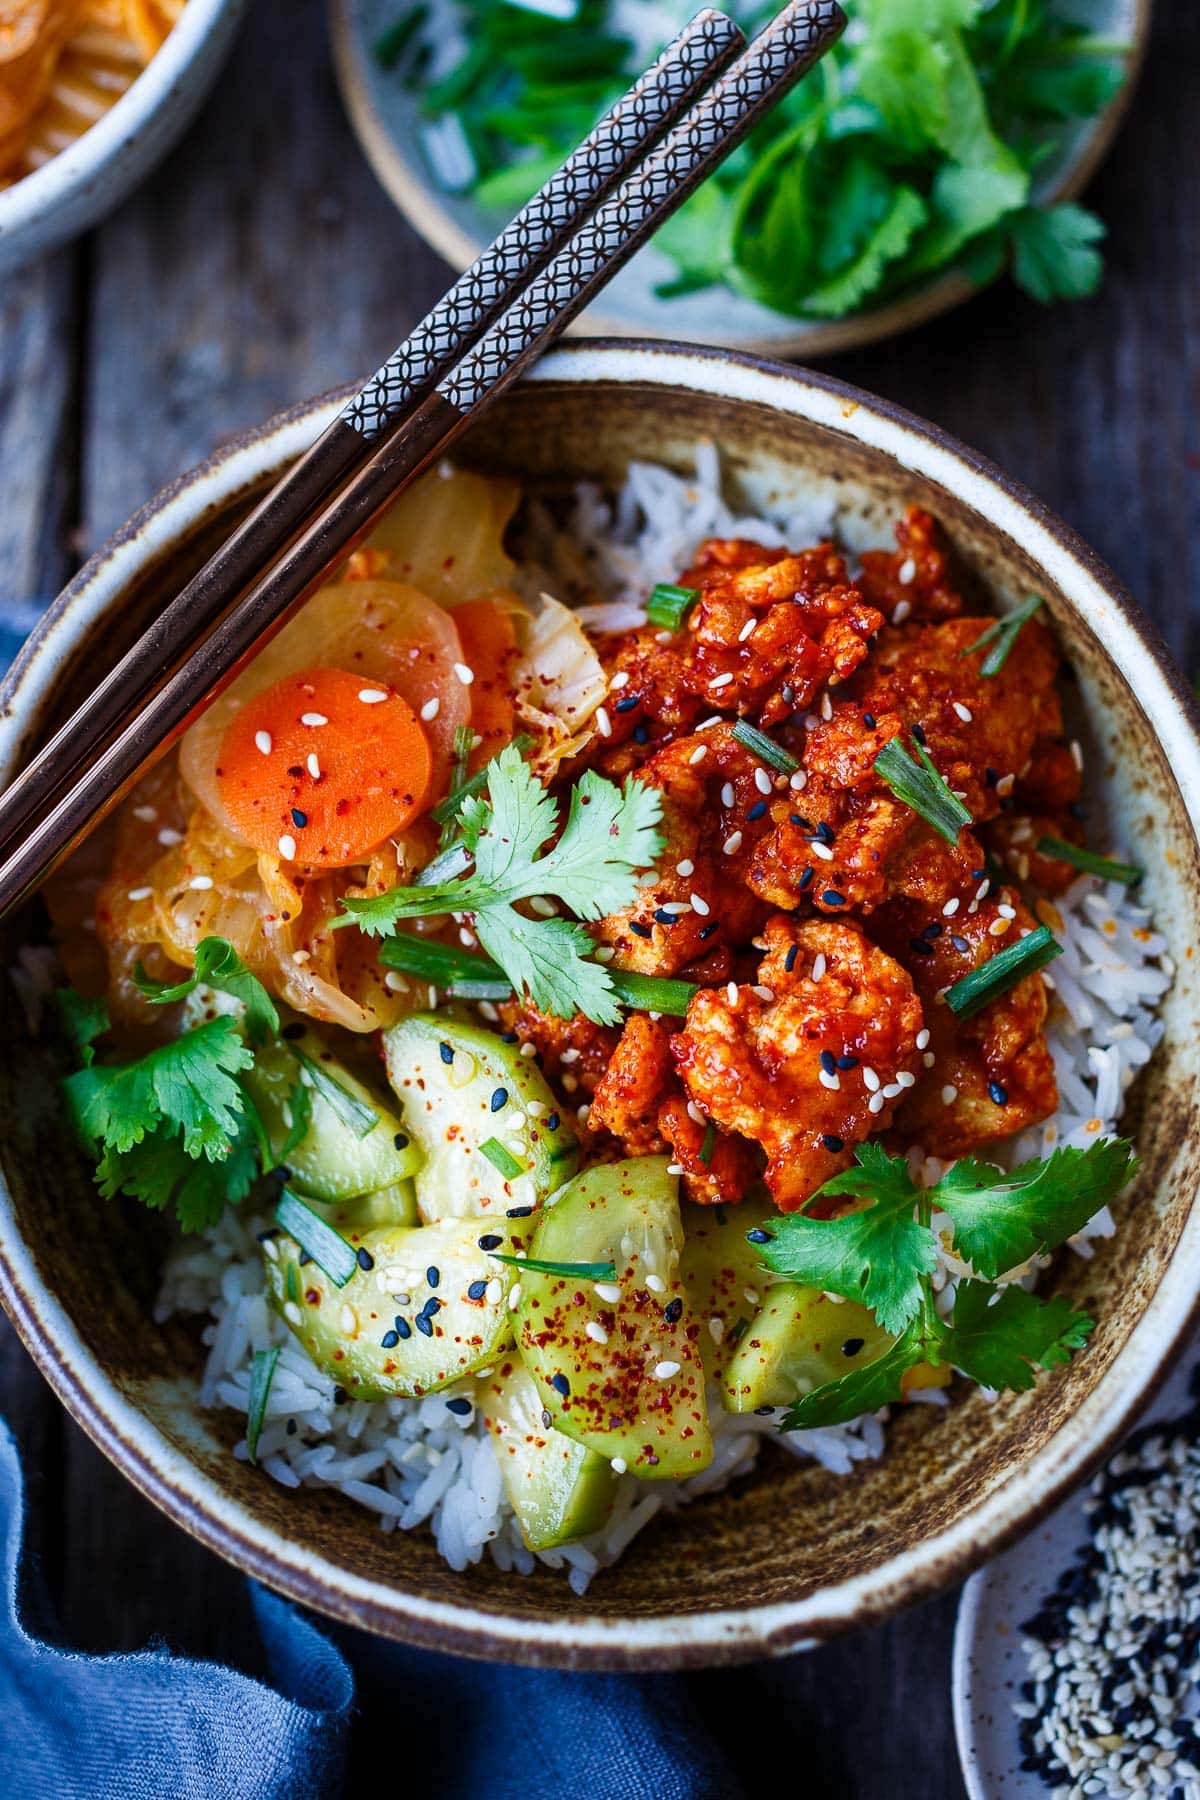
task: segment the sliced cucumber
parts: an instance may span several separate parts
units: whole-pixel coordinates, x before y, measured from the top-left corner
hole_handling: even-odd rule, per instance
[[[561,1265],[613,1265],[613,1280],[521,1269],[517,1343],[552,1421],[562,1432],[645,1478],[680,1478],[705,1468],[713,1455],[697,1326],[688,1306],[679,1271],[682,1236],[676,1181],[664,1157],[644,1157],[584,1170],[544,1211],[528,1251],[530,1258]]]
[[[295,1189],[322,1200],[339,1201],[374,1191],[411,1178],[420,1167],[421,1155],[393,1107],[331,1056],[321,1039],[307,1030],[301,1035],[264,1046],[256,1052],[253,1068],[244,1075],[245,1084],[262,1119],[275,1154],[279,1155],[291,1128],[291,1097],[298,1080],[304,1082],[311,1099],[311,1122],[301,1141],[287,1153],[287,1164]],[[319,1073],[315,1076],[293,1052],[299,1052]]]
[[[769,1205],[760,1208],[750,1200],[733,1207],[684,1205],[681,1209],[684,1237],[681,1272],[690,1307],[699,1328],[699,1349],[708,1376],[717,1375],[725,1365],[740,1333],[756,1315],[768,1285],[778,1279],[760,1265],[760,1251],[747,1240],[747,1232],[762,1224],[764,1217],[779,1217],[775,1208]]]
[[[727,1410],[738,1413],[788,1405],[809,1392],[881,1356],[895,1340],[881,1329],[868,1309],[855,1302],[830,1300],[819,1290],[788,1282],[771,1287],[754,1318],[732,1349],[722,1383],[722,1401]]]
[[[477,1383],[476,1400],[496,1449],[502,1477],[527,1547],[533,1550],[549,1549],[599,1530],[609,1518],[617,1483],[610,1464],[601,1456],[546,1424],[543,1405],[532,1378],[516,1358],[506,1358],[500,1367]]]
[[[400,1226],[415,1227],[421,1223],[417,1208],[414,1183],[407,1179],[339,1203],[318,1203],[319,1211],[338,1229],[344,1232],[361,1232],[384,1226]]]
[[[495,1261],[478,1242],[483,1235],[491,1247],[510,1255],[525,1247],[530,1228],[523,1222],[491,1224],[482,1232],[478,1221],[450,1221],[413,1228],[390,1226],[342,1233],[359,1258],[359,1268],[342,1287],[335,1286],[314,1260],[301,1263],[301,1246],[283,1233],[264,1242],[264,1264],[271,1298],[313,1361],[354,1399],[377,1399],[395,1395],[415,1397],[442,1388],[485,1366],[510,1339],[511,1319],[508,1298],[517,1273],[510,1265]]]
[[[539,1069],[495,1033],[431,1014],[411,1015],[383,1034],[388,1076],[403,1108],[406,1126],[425,1157],[416,1181],[417,1203],[424,1219],[495,1216],[538,1205],[573,1176],[578,1164],[578,1145]]]

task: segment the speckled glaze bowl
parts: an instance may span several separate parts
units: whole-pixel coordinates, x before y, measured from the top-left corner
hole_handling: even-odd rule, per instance
[[[690,466],[698,438],[717,440],[729,479],[755,503],[805,483],[834,494],[846,517],[886,538],[897,510],[915,500],[939,515],[969,573],[1010,601],[1030,589],[1044,593],[1073,672],[1074,726],[1089,744],[1090,800],[1146,870],[1145,890],[1177,965],[1162,1045],[1126,1112],[1143,1160],[1137,1186],[1120,1202],[1121,1230],[1089,1264],[1070,1258],[1055,1279],[1100,1321],[1089,1348],[1024,1396],[989,1404],[974,1392],[947,1409],[901,1408],[882,1459],[843,1480],[769,1449],[754,1476],[649,1528],[580,1603],[558,1575],[505,1576],[488,1563],[456,1575],[422,1533],[382,1535],[372,1516],[330,1491],[286,1491],[229,1454],[239,1422],[197,1406],[198,1340],[182,1323],[153,1324],[159,1242],[144,1212],[98,1201],[85,1162],[70,1148],[46,1054],[26,1040],[10,993],[0,1036],[0,1291],[19,1332],[64,1403],[130,1480],[201,1541],[278,1589],[358,1627],[480,1658],[568,1667],[661,1668],[726,1663],[789,1651],[883,1616],[969,1571],[1047,1512],[1111,1447],[1164,1376],[1196,1312],[1200,1246],[1196,943],[1200,942],[1200,747],[1194,704],[1147,622],[1087,548],[1029,495],[933,428],[837,383],[794,370],[682,347],[579,341],[555,352],[465,441],[464,456],[552,491],[583,477],[614,483],[632,456]],[[99,554],[58,601],[0,693],[0,781],[15,768],[267,482],[333,414],[323,399],[272,423],[162,494]]]

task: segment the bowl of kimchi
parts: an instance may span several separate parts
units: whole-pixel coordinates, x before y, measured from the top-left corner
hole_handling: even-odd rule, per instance
[[[553,1666],[653,1668],[780,1654],[885,1615],[963,1575],[1048,1510],[1112,1448],[1169,1367],[1195,1320],[1199,746],[1193,699],[1135,604],[1093,555],[1031,496],[934,427],[822,376],[683,346],[580,342],[554,351],[468,435],[453,467],[433,472],[4,939],[15,996],[0,1057],[0,1291],[37,1363],[83,1427],[149,1497],[211,1548],[291,1596],[360,1627],[464,1655]],[[276,1008],[280,1056],[318,1040],[335,1112],[381,1140],[354,1219],[309,1169],[299,1123],[266,1093],[260,1114],[298,1191],[270,1218],[210,1206],[197,1182],[184,1237],[141,1207],[154,1173],[105,1200],[96,1192],[96,1156],[71,1144],[50,988],[105,991],[114,1020],[140,1031],[146,1005],[181,996],[202,941],[216,998],[199,1020],[233,1031],[221,987],[243,960]],[[0,720],[0,778],[6,779],[334,411],[337,399],[316,400],[224,450],[141,512],[83,571],[52,609],[9,676]],[[658,861],[631,906],[589,905],[567,881],[525,912],[529,935],[589,920],[561,951],[541,1003],[507,999],[515,915],[453,898],[383,950],[365,926],[398,888],[456,879],[459,807],[486,833],[502,775],[511,797],[536,778],[563,816],[611,807],[619,849],[654,821],[622,819],[630,784],[654,793]],[[583,1426],[570,1412],[583,1362],[634,1342],[578,1181],[678,1189],[683,1285],[673,1262],[646,1275],[638,1303],[660,1320],[642,1381],[609,1384],[605,1419]],[[587,1494],[558,1485],[535,1521],[504,1481],[488,1435],[521,1457],[496,1396],[515,1377],[537,1398],[526,1439],[586,1448]],[[379,1272],[380,1207],[409,1207],[413,1249],[427,1232],[464,1228],[467,1259],[501,1253],[459,1296],[437,1267]],[[489,1164],[470,1164],[459,1191],[421,1193],[425,1135],[414,1099],[443,1088],[462,1116],[447,1138]],[[562,1280],[580,1333],[571,1381],[526,1311],[538,1282]],[[831,1255],[834,1232],[861,1215],[830,1195],[907,1208],[909,1225],[860,1259]],[[479,1330],[427,1389],[400,1381],[461,1299]],[[730,1230],[759,1256],[722,1288],[688,1243]],[[806,1280],[804,1374],[794,1339],[771,1361],[782,1301]],[[368,795],[341,789],[341,757],[390,745]],[[388,1282],[396,1318],[379,1319],[371,1282]],[[1124,1143],[1118,1180],[1101,1176],[1104,1146]],[[573,1006],[553,998],[564,971],[583,982]],[[596,985],[629,1009],[597,1018]],[[121,1155],[101,1175],[101,1191],[122,1188]]]
[[[175,144],[198,110],[230,46],[245,0],[19,0],[6,13],[0,36],[0,269],[20,266],[84,231],[117,206]]]

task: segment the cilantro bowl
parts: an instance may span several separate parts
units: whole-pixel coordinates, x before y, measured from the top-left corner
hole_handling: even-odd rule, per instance
[[[609,287],[579,329],[631,336],[657,335],[806,360],[884,338],[940,315],[1007,271],[1022,289],[1046,304],[1085,297],[1103,280],[1104,227],[1078,198],[1112,143],[1133,89],[1150,28],[1151,0],[954,0],[844,0],[849,23],[842,42]],[[329,0],[337,76],[353,127],[379,180],[413,225],[455,268],[465,268],[695,7],[683,0],[650,7],[609,0],[545,6],[498,0]],[[752,33],[765,14],[752,0],[734,0],[725,8]]]
[[[211,1548],[286,1593],[362,1628],[482,1658],[566,1667],[693,1667],[783,1653],[879,1618],[964,1574],[1032,1524],[1103,1457],[1157,1387],[1194,1322],[1198,1249],[1195,1037],[1200,753],[1193,702],[1150,627],[1089,550],[1024,491],[932,427],[828,379],[689,347],[581,342],[556,351],[472,434],[459,461],[314,606],[326,663],[361,606],[401,606],[425,622],[416,660],[455,646],[441,701],[473,734],[422,702],[424,775],[442,753],[450,786],[430,817],[440,876],[395,884],[409,823],[336,805],[343,709],[369,712],[379,743],[417,755],[398,675],[364,667],[347,695],[311,649],[184,745],[179,777],[216,810],[179,819],[144,792],[111,840],[7,931],[0,1087],[0,1283],[7,1312],[64,1403],[129,1479]],[[11,772],[250,501],[333,413],[327,398],[267,425],[161,495],[99,554],[59,600],[5,682],[0,767]],[[786,638],[799,660],[850,659],[806,699],[738,706],[708,668],[703,719],[685,698],[719,630],[771,640],[815,605],[836,636]],[[257,1129],[229,1117],[190,1166],[171,1162],[177,1089],[153,1078],[179,1044],[220,1046],[212,1080]],[[278,936],[289,871],[306,859],[351,911],[359,950],[339,963],[322,940]],[[97,949],[124,955],[108,1003],[184,1019],[178,1036],[109,1044],[109,1017],[83,996]],[[485,756],[502,666],[538,628],[538,687],[521,689],[516,747]],[[503,806],[557,842],[519,893],[486,843]],[[655,860],[699,905],[657,892],[645,922],[590,910],[578,871],[616,908],[626,874]],[[290,815],[277,844],[197,875],[219,816],[253,846],[260,803],[279,787]],[[611,1359],[614,1340],[637,1348],[599,1423],[574,1415],[585,1358]],[[666,854],[706,757],[718,840]],[[847,733],[872,756],[860,813],[820,763]],[[889,905],[872,908],[873,863],[848,852],[862,819],[889,837]],[[914,931],[907,911],[961,852],[968,881]],[[466,498],[473,527],[431,562],[419,534]],[[390,877],[336,882],[343,866],[387,829]],[[452,604],[464,561],[488,570],[482,623]],[[566,1280],[571,1324],[528,1330],[533,1300],[557,1306]],[[157,885],[193,950],[164,956]],[[940,653],[956,675],[936,723],[929,681]],[[274,933],[245,926],[267,867]],[[722,1086],[717,1040],[758,1046]],[[986,733],[1019,768],[972,767]],[[553,941],[548,988],[518,958]],[[766,904],[729,934],[742,882]],[[371,981],[380,916],[421,926],[387,938]],[[346,1044],[383,1048],[391,1087]],[[306,693],[289,725],[278,696],[297,680]],[[584,694],[596,650],[607,659],[602,691]],[[647,973],[650,953],[675,956],[679,974]],[[369,802],[413,812],[409,787]],[[570,1378],[556,1349],[579,1325]],[[853,998],[812,1011],[836,979]],[[193,1127],[219,1104],[199,1084]],[[528,1446],[560,1453],[549,1481]],[[665,729],[665,694],[692,735]],[[727,1253],[737,1291],[710,1278]]]

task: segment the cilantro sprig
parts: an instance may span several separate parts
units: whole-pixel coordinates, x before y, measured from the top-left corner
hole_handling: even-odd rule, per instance
[[[658,291],[666,298],[720,283],[788,315],[834,319],[882,304],[951,266],[982,282],[1010,267],[1019,285],[1041,302],[1092,294],[1101,278],[1101,221],[1076,204],[1038,205],[1034,186],[1046,161],[1068,145],[1073,122],[1100,113],[1124,82],[1123,44],[1099,40],[1044,0],[843,0],[853,27],[826,56],[817,72],[765,118],[744,146],[658,233],[656,247],[675,266]],[[650,56],[651,45],[627,36],[629,13],[613,0],[577,0],[570,8],[516,7],[503,0],[457,0],[464,50],[458,62],[423,87],[425,116],[453,122],[475,171],[470,191],[481,206],[510,214],[534,192]],[[769,11],[758,0],[730,0],[729,9],[752,33]],[[656,9],[664,31],[684,23],[692,5],[672,0]],[[419,54],[407,57],[393,79],[421,84]],[[422,48],[431,50],[438,30],[431,14],[420,26]]]
[[[921,1362],[952,1366],[987,1386],[1020,1390],[1032,1384],[1034,1367],[1054,1367],[1084,1342],[1091,1323],[1062,1300],[1043,1300],[999,1278],[1066,1241],[1125,1186],[1137,1167],[1128,1139],[1102,1139],[1085,1150],[1066,1147],[1008,1172],[970,1157],[958,1161],[929,1189],[913,1183],[905,1157],[889,1155],[878,1143],[858,1145],[855,1165],[828,1180],[817,1195],[847,1195],[868,1204],[831,1221],[794,1213],[775,1222],[760,1253],[765,1266],[778,1275],[865,1304],[896,1341],[884,1356],[804,1396],[783,1420],[786,1430],[842,1422],[902,1397],[904,1374]],[[947,1216],[951,1248],[972,1273],[960,1283],[949,1323],[934,1309],[931,1279],[937,1263],[933,1214]]]
[[[630,778],[622,789],[589,770],[572,788],[561,832],[558,805],[511,745],[488,764],[487,796],[470,794],[458,813],[463,846],[474,863],[471,871],[431,884],[395,889],[381,896],[344,900],[345,914],[334,923],[354,926],[371,935],[388,936],[401,921],[450,913],[470,914],[480,943],[519,993],[525,991],[539,1008],[568,1018],[579,1011],[598,1023],[616,1023],[621,1016],[618,996],[606,967],[589,959],[594,944],[580,922],[595,920],[632,904],[645,871],[652,867],[665,842],[656,828],[662,812],[659,792]],[[575,917],[526,917],[515,909],[520,902],[553,898]]]

